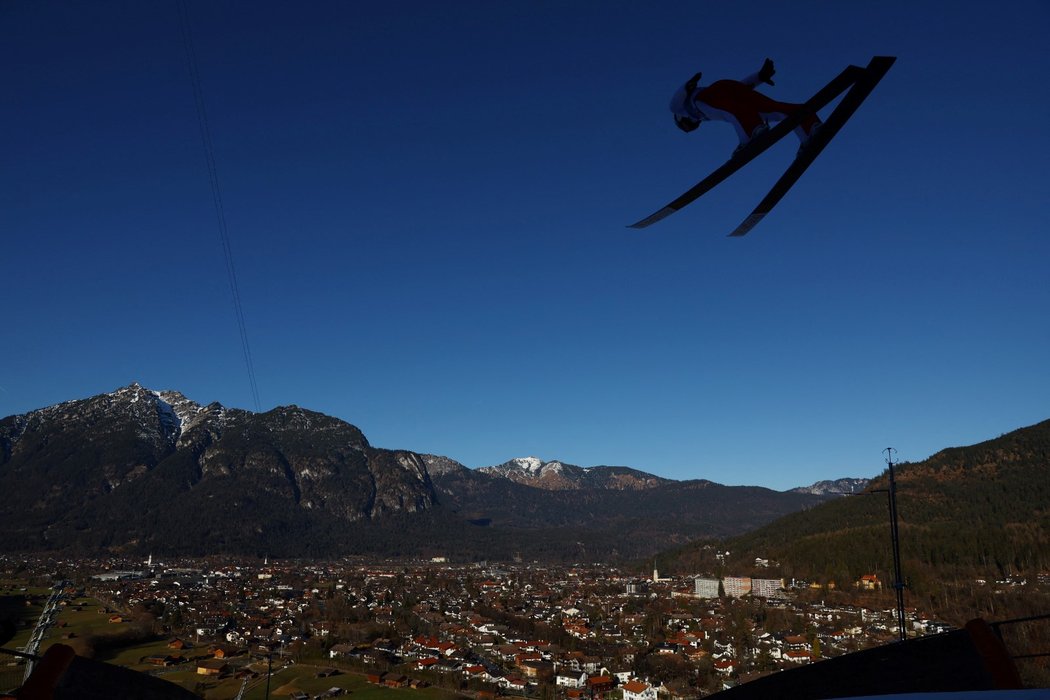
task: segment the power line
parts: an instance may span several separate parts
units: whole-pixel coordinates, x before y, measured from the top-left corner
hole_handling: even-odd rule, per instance
[[[896,593],[897,616],[900,641],[906,641],[905,612],[903,592],[905,587],[902,577],[901,568],[900,545],[896,496],[896,485],[894,468],[897,463],[894,458],[897,451],[892,447],[887,447],[883,451],[886,455],[889,477],[889,489],[888,489],[892,546],[895,580],[893,586]]]
[[[189,27],[189,18],[185,0],[177,0],[180,19],[180,25],[193,91],[202,142],[204,149],[219,233],[225,258],[227,275],[233,301],[236,319],[253,400],[256,411],[261,411],[261,406],[253,362],[246,327],[222,197],[201,82]]]

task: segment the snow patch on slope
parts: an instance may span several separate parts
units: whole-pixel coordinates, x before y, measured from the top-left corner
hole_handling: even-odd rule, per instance
[[[516,466],[523,471],[535,475],[542,471],[544,463],[541,459],[534,457],[524,457],[510,459],[507,466],[512,465]]]

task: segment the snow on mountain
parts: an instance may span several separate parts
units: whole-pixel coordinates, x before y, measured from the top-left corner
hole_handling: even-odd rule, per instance
[[[565,466],[564,464],[558,461],[553,461],[548,463],[542,467],[546,470],[549,470],[555,473],[560,473],[564,470]]]
[[[524,472],[532,474],[540,474],[545,466],[544,462],[538,458],[534,457],[525,457],[521,458],[513,458],[503,465],[503,467],[514,467]]]
[[[522,484],[548,490],[604,489],[609,490],[635,490],[653,488],[671,481],[627,467],[594,466],[585,468],[555,460],[547,462],[535,457],[521,457],[512,459],[500,465],[480,467],[477,471],[496,477],[501,477]]]
[[[500,465],[483,467],[479,468],[481,472],[505,477],[513,480],[526,482],[541,479],[548,473],[561,474],[565,469],[565,465],[559,462],[545,462],[538,457],[525,457],[513,458]]]
[[[870,482],[870,479],[862,478],[847,477],[833,480],[825,480],[819,481],[809,486],[798,487],[790,490],[790,492],[817,495],[846,495],[862,492]]]

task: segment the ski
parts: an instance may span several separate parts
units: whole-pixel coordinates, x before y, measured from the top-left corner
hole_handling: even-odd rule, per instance
[[[853,85],[864,75],[866,70],[853,65],[849,66],[804,104],[804,108],[778,123],[768,131],[752,139],[721,166],[672,202],[649,216],[629,226],[636,229],[644,228],[678,211],[712,189],[769,148],[793,130],[809,115],[815,113]]]
[[[874,57],[864,71],[864,75],[860,77],[822,124],[819,130],[802,148],[790,166],[750,214],[729,236],[736,237],[745,235],[759,223],[786,194],[799,179],[846,122],[855,112],[894,63],[896,57]]]

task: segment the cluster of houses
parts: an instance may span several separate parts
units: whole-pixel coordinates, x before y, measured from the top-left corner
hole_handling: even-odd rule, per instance
[[[640,577],[603,566],[573,567],[454,565],[444,562],[377,564],[352,560],[324,563],[217,562],[212,560],[150,565],[139,569],[125,561],[95,562],[95,578],[84,577],[89,594],[122,612],[141,607],[163,611],[161,618],[184,644],[209,650],[208,658],[195,658],[201,675],[237,673],[238,664],[230,660],[239,653],[277,652],[311,643],[333,663],[358,662],[378,684],[411,684],[416,677],[441,673],[479,688],[521,693],[534,686],[552,686],[564,698],[592,697],[617,687],[625,700],[656,700],[656,695],[670,693],[665,679],[646,675],[641,659],[650,655],[665,656],[720,684],[762,669],[786,668],[894,638],[895,612],[793,601],[792,587],[780,579],[741,577]],[[794,627],[765,630],[748,612],[759,598],[762,606],[777,607]],[[166,666],[180,655],[174,646],[169,653],[147,662]],[[744,625],[728,623],[730,614],[745,617]]]
[[[496,645],[485,652],[469,654],[465,659],[457,645],[433,636],[419,636],[401,646],[402,659],[415,669],[459,674],[468,679],[511,693],[524,693],[532,686],[547,684],[560,689],[567,698],[593,698],[618,687],[624,690],[626,700],[656,700],[656,688],[636,678],[630,669],[612,671],[601,663],[601,659],[578,651],[566,651],[549,642],[520,640]],[[397,684],[402,687],[413,682],[402,674],[369,674],[369,681],[383,685]],[[338,645],[330,649],[331,657],[350,656],[362,651],[361,647]]]

